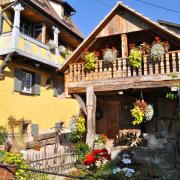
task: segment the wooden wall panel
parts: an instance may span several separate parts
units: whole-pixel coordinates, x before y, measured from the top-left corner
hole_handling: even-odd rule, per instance
[[[150,25],[146,23],[140,19],[136,17],[128,12],[127,12],[123,14],[116,14],[112,19],[105,27],[100,33],[98,36],[99,37],[107,36],[112,35],[124,33],[127,33],[137,31],[145,30],[150,28]]]

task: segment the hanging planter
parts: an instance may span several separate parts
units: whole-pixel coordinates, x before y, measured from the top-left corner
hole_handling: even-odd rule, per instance
[[[129,111],[131,111],[131,114],[133,118],[132,124],[135,125],[137,124],[138,125],[142,123],[143,122],[144,114],[139,107],[135,105],[133,109]]]
[[[146,122],[152,120],[154,113],[154,109],[152,105],[148,104],[144,112],[144,118]]]
[[[97,63],[99,54],[98,52],[89,52],[87,49],[83,54],[82,58],[84,59],[84,67],[85,71],[90,71],[95,69],[96,61]]]
[[[114,64],[112,63],[116,60],[118,51],[117,50],[114,46],[113,48],[109,49],[111,48],[107,48],[103,50],[103,58],[104,62],[108,63],[106,64],[109,65]]]
[[[142,63],[142,51],[140,49],[136,48],[132,48],[130,51],[130,54],[128,58],[131,66],[136,69],[140,68]]]

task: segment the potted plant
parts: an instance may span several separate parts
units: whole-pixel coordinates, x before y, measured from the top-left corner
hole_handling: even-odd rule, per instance
[[[131,66],[136,69],[140,68],[142,63],[142,51],[138,48],[133,48],[130,50],[130,54],[128,58]]]
[[[90,71],[95,69],[95,65],[98,59],[99,53],[97,52],[90,52],[86,49],[83,54],[82,57],[84,60],[84,67],[85,71]]]
[[[49,49],[51,51],[55,51],[56,45],[54,41],[50,39],[48,43]]]
[[[152,60],[156,62],[160,60],[163,55],[165,54],[165,50],[163,42],[159,39],[161,38],[157,36],[156,38],[155,36],[155,40],[152,44],[151,51],[150,55],[151,53],[151,56]]]
[[[109,49],[111,48],[107,48],[103,50],[103,59],[105,63],[106,61],[107,65],[110,65],[111,64],[116,60],[118,51],[117,50],[114,46],[113,48]]]
[[[64,55],[66,51],[66,47],[62,45],[61,44],[58,48],[59,52],[60,53]]]

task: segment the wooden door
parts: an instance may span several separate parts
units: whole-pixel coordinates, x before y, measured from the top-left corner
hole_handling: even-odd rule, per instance
[[[112,138],[114,139],[118,133],[119,129],[119,125],[120,113],[119,113],[121,108],[120,105],[120,100],[119,98],[111,97],[104,97],[101,99],[99,99],[99,105],[102,111],[103,115],[101,119],[96,121],[96,126],[97,128],[96,133],[99,134],[105,134],[109,137],[107,138]]]

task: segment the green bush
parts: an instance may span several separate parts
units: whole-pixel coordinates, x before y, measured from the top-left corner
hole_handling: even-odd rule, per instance
[[[2,126],[0,126],[0,145],[4,144],[7,138],[7,133],[6,128],[5,128]]]
[[[75,143],[75,152],[78,156],[78,162],[82,162],[82,161],[86,155],[86,154],[90,152],[90,148],[89,148],[88,144],[81,143],[77,143],[76,145]]]
[[[21,154],[12,153],[1,151],[0,154],[0,163],[3,164],[8,165],[12,165],[16,166],[20,168],[27,168],[29,167],[28,164],[27,165]],[[15,178],[19,180],[28,180],[28,173],[25,173],[25,171],[20,169],[17,169],[15,173]]]
[[[69,140],[74,143],[76,143],[81,142],[83,137],[84,137],[86,131],[85,122],[85,118],[83,116],[79,115],[75,116],[74,116],[71,118],[70,125],[71,132],[69,136]]]

